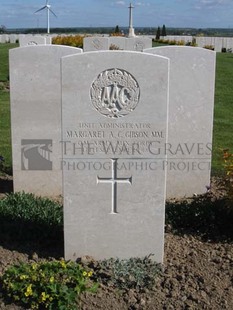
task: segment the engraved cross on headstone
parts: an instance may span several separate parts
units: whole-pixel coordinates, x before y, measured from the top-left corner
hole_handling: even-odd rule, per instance
[[[132,176],[128,178],[117,178],[117,160],[119,159],[111,159],[112,163],[112,177],[110,178],[101,178],[97,176],[97,184],[100,183],[108,183],[112,184],[112,207],[111,214],[117,214],[117,184],[119,183],[123,183],[132,184]]]

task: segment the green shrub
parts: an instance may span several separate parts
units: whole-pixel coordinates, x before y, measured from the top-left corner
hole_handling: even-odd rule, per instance
[[[0,200],[0,219],[1,223],[0,230],[0,234],[11,234],[11,236],[17,240],[23,239],[24,240],[41,240],[50,237],[58,237],[58,234],[62,235],[63,223],[63,217],[62,206],[56,202],[46,198],[36,197],[35,195],[22,192],[23,193],[8,194],[5,198]]]
[[[4,199],[0,200],[0,216],[6,216],[12,219],[17,219],[45,224],[49,226],[55,225],[59,226],[62,225],[63,220],[62,215],[62,207],[58,203],[47,198],[38,197],[29,193],[19,192],[17,193],[12,193],[8,194]]]
[[[182,40],[178,41],[174,40],[162,39],[156,39],[155,41],[161,44],[174,45],[185,45],[185,42]]]
[[[6,270],[1,279],[4,296],[8,296],[8,301],[17,303],[23,306],[29,307],[33,309],[67,310],[73,310],[77,309],[78,303],[78,298],[82,292],[88,291],[95,292],[98,286],[91,280],[93,272],[90,270],[85,269],[80,265],[73,262],[67,262],[63,260],[59,261],[44,262],[36,263],[15,265]]]
[[[83,42],[84,36],[78,35],[69,35],[65,36],[58,36],[53,38],[52,40],[52,44],[61,45],[65,45],[79,48],[83,48]]]

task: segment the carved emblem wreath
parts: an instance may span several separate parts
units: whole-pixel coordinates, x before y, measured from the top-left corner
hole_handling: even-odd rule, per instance
[[[134,110],[137,105],[139,101],[140,93],[139,85],[133,76],[128,72],[124,70],[114,68],[102,72],[92,84],[91,86],[90,93],[92,103],[96,110],[106,117],[113,118],[119,118],[127,115]]]

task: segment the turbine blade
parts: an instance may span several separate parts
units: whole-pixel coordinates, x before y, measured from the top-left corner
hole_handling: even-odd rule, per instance
[[[47,7],[45,6],[40,9],[34,12],[35,13],[36,13],[45,9]]]
[[[51,9],[50,7],[49,10],[56,18],[57,16]]]

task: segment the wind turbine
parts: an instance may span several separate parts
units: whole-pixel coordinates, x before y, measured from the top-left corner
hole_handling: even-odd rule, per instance
[[[48,0],[46,0],[46,2],[45,6],[44,6],[38,10],[34,12],[36,13],[45,9],[47,9],[47,32],[49,35],[50,31],[50,12],[56,17],[57,17],[55,13],[51,10],[51,5],[48,4]]]

